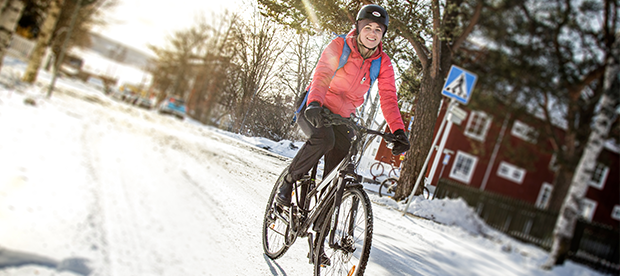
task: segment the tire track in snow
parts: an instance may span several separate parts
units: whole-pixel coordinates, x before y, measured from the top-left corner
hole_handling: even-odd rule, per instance
[[[91,158],[91,165],[99,188],[102,204],[101,221],[105,220],[104,234],[109,252],[106,263],[108,275],[192,275],[208,272],[191,270],[202,267],[227,268],[231,275],[273,274],[273,266],[278,264],[264,258],[260,236],[264,206],[274,181],[288,159],[217,133],[175,120],[166,120],[156,115],[140,112],[112,112],[104,109],[94,115],[99,118],[92,123],[88,147],[99,160]],[[306,263],[305,255],[308,246],[303,242],[298,242],[301,253],[292,248],[290,257],[282,263]],[[141,158],[145,160],[166,158],[167,162],[152,163],[162,167],[150,168],[135,167],[132,171],[125,167],[131,166],[131,158],[135,161]],[[148,177],[149,170],[168,171],[164,174],[155,173],[167,179],[152,179]],[[119,258],[133,259],[150,267],[140,267],[134,263],[120,262]],[[287,271],[293,275],[311,268],[302,266]],[[189,254],[198,253],[202,256],[176,255],[182,248]],[[180,200],[185,202],[180,206],[161,207]],[[175,164],[175,160],[195,160],[187,164]],[[108,151],[113,144],[124,141],[114,149],[117,153]],[[254,265],[238,265],[238,260],[244,260]],[[152,149],[145,149],[145,144],[154,145]],[[165,250],[169,246],[176,247],[171,250]],[[200,229],[212,227],[220,229]],[[140,255],[147,255],[142,260]]]

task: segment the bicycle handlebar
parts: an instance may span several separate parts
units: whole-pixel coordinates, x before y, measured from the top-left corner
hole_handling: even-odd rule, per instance
[[[333,113],[326,108],[323,108],[323,112],[324,124],[325,126],[338,125],[346,125],[353,129],[354,131],[358,132],[362,130],[367,134],[381,136],[387,143],[391,143],[396,142],[396,138],[394,134],[387,132],[385,133],[377,130],[373,130],[359,124],[355,122],[349,118],[345,118],[337,114]],[[355,116],[352,114],[353,118]]]

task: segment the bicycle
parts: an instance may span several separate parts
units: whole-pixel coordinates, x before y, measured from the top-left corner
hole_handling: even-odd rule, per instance
[[[392,198],[395,194],[399,179],[397,178],[388,178],[381,182],[378,192],[380,197],[384,195],[389,197]],[[423,188],[423,196],[427,199],[429,199],[430,195],[430,191],[425,185]]]
[[[355,172],[361,159],[359,153],[366,135],[380,135],[387,141],[394,142],[394,135],[369,129],[341,116],[327,113],[331,125],[342,124],[346,125],[352,130],[354,135],[347,155],[336,168],[323,177],[321,181],[316,181],[317,165],[305,176],[293,184],[292,202],[290,207],[283,207],[275,203],[275,197],[282,182],[288,171],[288,166],[280,175],[273,188],[266,207],[262,232],[263,248],[266,255],[274,260],[282,256],[299,237],[308,237],[310,263],[314,264],[314,275],[363,275],[368,261],[372,241],[373,225],[373,217],[370,199],[364,190],[361,182],[363,178]],[[330,262],[324,262],[322,251]],[[313,231],[317,236],[315,241]]]
[[[385,169],[383,160],[386,156],[382,156],[379,160],[371,165],[369,171],[370,169],[370,173],[373,177],[373,180],[375,180],[379,177],[384,175]],[[399,177],[400,169],[401,168],[395,167],[394,166],[394,156],[392,156],[392,157],[389,164],[391,168],[389,172],[388,173],[388,178],[393,177]]]

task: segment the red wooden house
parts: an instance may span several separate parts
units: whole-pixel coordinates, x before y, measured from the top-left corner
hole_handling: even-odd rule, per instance
[[[534,129],[518,119],[502,118],[495,118],[487,112],[480,110],[471,110],[466,107],[461,106],[468,114],[460,125],[448,122],[431,157],[426,173],[426,182],[435,187],[440,178],[446,178],[471,187],[521,200],[533,204],[542,209],[547,208],[552,190],[555,174],[553,153],[550,145],[535,145],[527,133]],[[617,229],[620,221],[619,156],[619,146],[608,143],[601,154],[584,200],[585,207],[582,215],[587,220],[612,226]],[[435,129],[435,134],[446,112],[447,102],[444,101]],[[377,158],[388,153],[380,149],[377,153]]]

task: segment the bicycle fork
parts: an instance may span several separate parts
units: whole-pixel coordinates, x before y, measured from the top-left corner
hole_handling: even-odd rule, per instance
[[[340,211],[340,204],[342,203],[342,199],[344,192],[345,183],[344,179],[344,175],[341,171],[341,175],[338,179],[336,196],[334,202],[334,211],[331,217],[331,224],[327,231],[330,231],[329,238],[329,245],[333,248],[337,246],[334,241],[335,234],[338,223],[338,219]]]

